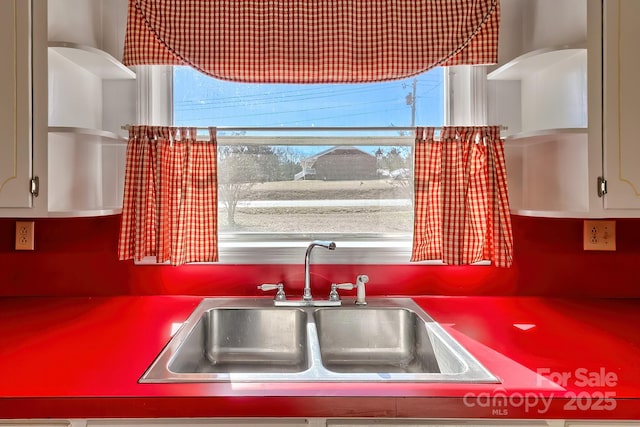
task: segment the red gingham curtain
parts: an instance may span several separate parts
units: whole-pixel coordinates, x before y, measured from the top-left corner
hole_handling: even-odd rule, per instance
[[[197,141],[197,129],[191,128],[132,126],[129,131],[129,139],[126,156],[125,185],[118,254],[120,260],[132,259],[139,260],[147,256],[155,256],[158,263],[169,261],[173,266],[189,262],[209,262],[218,260],[217,235],[217,178],[216,165],[217,147],[214,127],[209,130],[209,141]]]
[[[490,260],[495,266],[508,267],[512,264],[513,243],[507,190],[506,171],[504,155],[504,142],[500,138],[499,126],[483,127],[446,127],[442,129],[440,140],[434,138],[435,128],[417,128],[414,163],[415,194],[414,205],[414,231],[412,261],[431,260],[443,260],[446,264],[455,265],[468,264],[483,260]]]
[[[439,65],[492,64],[497,62],[497,48],[500,17],[499,0],[379,0],[373,1],[315,0],[311,1],[289,0],[130,0],[123,62],[127,65],[189,65],[209,75],[220,79],[247,82],[278,83],[339,83],[380,81],[404,78],[421,73]]]

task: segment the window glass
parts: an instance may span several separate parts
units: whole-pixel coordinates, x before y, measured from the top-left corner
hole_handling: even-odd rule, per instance
[[[321,233],[412,233],[412,156],[413,132],[406,129],[415,126],[442,126],[444,119],[444,74],[441,67],[405,80],[362,84],[248,84],[216,80],[187,67],[174,67],[174,124],[178,126],[219,126],[219,224],[221,233],[298,233],[315,235]]]

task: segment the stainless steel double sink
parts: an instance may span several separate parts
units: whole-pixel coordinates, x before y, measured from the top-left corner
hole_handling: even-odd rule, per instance
[[[371,298],[366,306],[352,306],[346,299],[341,307],[274,307],[272,301],[264,299],[228,298],[205,298],[194,311],[140,379],[141,383],[210,382],[222,381],[243,382],[444,382],[497,383],[497,379],[410,298]]]

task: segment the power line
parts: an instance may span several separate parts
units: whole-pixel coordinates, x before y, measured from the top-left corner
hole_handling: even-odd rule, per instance
[[[267,124],[262,124],[260,125],[265,127],[287,125],[306,122],[308,120],[315,122],[337,118],[344,118],[376,114],[376,113],[387,112],[400,111],[404,109],[404,106],[400,108],[390,109],[371,110],[355,113],[347,114],[343,114],[335,116],[316,117],[304,118],[306,119],[292,121]],[[190,118],[189,121],[180,122],[176,125],[188,126],[196,122],[207,122],[211,123],[214,120],[220,119],[221,117],[206,117],[202,118]],[[392,126],[389,130],[393,130]]]
[[[315,106],[311,108],[297,108],[290,110],[266,111],[266,112],[238,114],[223,116],[217,116],[217,118],[252,117],[268,115],[278,115],[311,111],[332,110],[337,110],[346,108],[359,107],[383,103],[391,103],[394,101],[400,101],[396,98],[389,98],[387,99],[378,100],[367,102],[363,102],[355,104],[345,104],[326,106],[323,107]],[[206,111],[210,109],[192,109],[185,108],[181,109],[176,109],[176,114],[192,111]]]
[[[195,100],[188,102],[194,103],[198,106],[203,105],[216,104],[216,106],[221,108],[228,105],[236,103],[241,104],[246,104],[250,102],[251,105],[256,105],[280,103],[285,102],[301,102],[313,99],[332,98],[340,97],[338,96],[361,94],[369,92],[379,92],[378,88],[361,88],[363,89],[344,91],[326,91],[309,94],[303,93],[299,93],[295,95],[281,97],[276,94],[264,94],[256,95],[227,97],[227,96],[222,97],[208,101]],[[257,101],[253,101],[252,97],[257,99]],[[183,101],[182,104],[188,103],[187,101]]]
[[[348,93],[353,91],[368,90],[370,87],[362,87],[356,86],[352,88],[335,88],[335,90],[331,90],[332,86],[314,87],[301,86],[291,90],[272,90],[274,91],[267,90],[255,93],[242,93],[244,94],[230,96],[226,95],[225,98],[230,99],[237,99],[257,97],[260,98],[266,96],[272,96],[276,95],[283,98],[295,97],[307,94],[313,95],[319,93]],[[236,90],[239,86],[241,89],[245,83],[237,83]],[[193,101],[188,100],[186,101],[177,101],[177,103],[188,103]],[[266,84],[255,87],[257,88],[267,88]],[[215,91],[219,91],[221,88],[208,88]],[[293,95],[287,95],[289,94],[295,94]]]
[[[277,103],[287,99],[303,98],[300,100],[316,99],[369,92],[375,92],[393,89],[397,82],[385,82],[383,88],[377,82],[375,85],[357,86],[352,89],[343,87],[346,85],[340,84],[341,88],[337,90],[326,90],[326,86],[318,86],[311,88],[304,86],[300,86],[302,89],[261,93],[253,93],[230,96],[225,94],[215,99],[206,100],[198,99],[179,101],[174,101],[174,105],[191,104],[206,105],[210,103],[223,106],[237,102],[242,102],[251,101],[256,98],[258,100],[252,104],[267,103]],[[422,83],[435,83],[435,87],[442,86],[442,81],[434,78],[432,79],[416,79]],[[245,83],[237,83],[239,88]],[[269,86],[267,85],[260,85],[263,87]],[[281,95],[284,93],[289,95]]]

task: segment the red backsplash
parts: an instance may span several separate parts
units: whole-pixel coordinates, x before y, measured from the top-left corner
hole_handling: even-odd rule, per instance
[[[514,267],[507,269],[485,266],[365,265],[314,265],[314,279],[321,289],[328,288],[328,281],[352,281],[357,274],[367,273],[371,280],[367,286],[369,295],[520,295],[640,298],[640,288],[636,274],[640,260],[640,219],[617,219],[617,252],[585,252],[582,248],[582,220],[537,218],[513,216],[515,250]],[[38,219],[35,224],[36,250],[32,252],[14,251],[15,219],[0,219],[0,296],[54,296],[181,294],[202,295],[262,295],[256,288],[258,283],[284,281],[294,293],[301,288],[303,273],[302,263],[293,265],[190,265],[178,267],[162,266],[137,266],[130,262],[118,261],[116,253],[120,216],[94,218]]]

